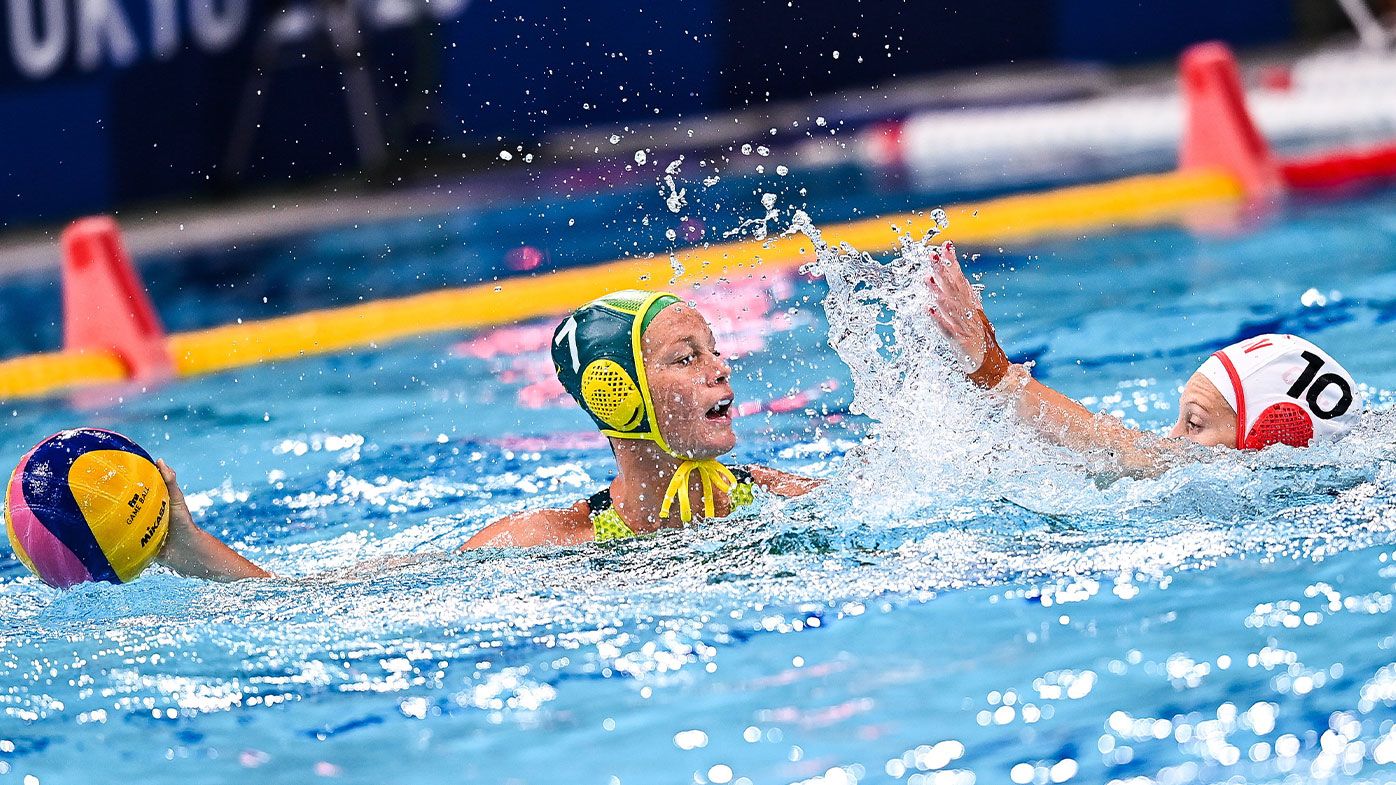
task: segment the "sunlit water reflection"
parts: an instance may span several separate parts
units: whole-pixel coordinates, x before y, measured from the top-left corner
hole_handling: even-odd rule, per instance
[[[742,346],[736,386],[755,412],[739,420],[739,458],[832,478],[827,490],[800,500],[766,499],[729,520],[616,545],[454,555],[453,548],[492,519],[517,509],[576,500],[609,479],[609,453],[549,385],[535,327],[511,333],[512,347],[443,340],[253,369],[176,384],[99,411],[43,403],[16,410],[2,444],[14,457],[52,430],[79,422],[118,428],[174,463],[204,523],[286,579],[217,586],[154,571],[127,587],[88,585],[63,594],[43,587],[8,557],[0,573],[0,782],[188,781],[519,782],[886,782],[935,783],[1388,781],[1396,755],[1396,504],[1395,419],[1377,411],[1339,446],[1218,457],[1150,479],[1099,480],[1080,459],[1015,437],[1012,425],[973,412],[927,354],[912,371],[949,385],[921,401],[905,390],[876,405],[828,346],[823,282],[792,278],[735,293],[749,309],[711,301],[721,339]],[[1177,388],[1208,350],[1256,328],[1302,331],[1345,361],[1383,407],[1396,383],[1389,321],[1396,312],[1396,232],[1377,220],[1392,208],[1391,197],[1298,209],[1275,229],[1234,239],[1196,240],[1170,230],[1040,246],[1030,259],[987,254],[978,261],[1008,348],[1034,357],[1050,383],[1151,428],[1171,422]],[[1316,273],[1290,232],[1354,249],[1346,266]],[[1315,285],[1342,295],[1317,306],[1300,299]],[[881,426],[848,409],[883,415]]]

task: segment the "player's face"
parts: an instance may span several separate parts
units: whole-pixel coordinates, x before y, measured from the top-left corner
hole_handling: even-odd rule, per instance
[[[1236,413],[1212,383],[1200,373],[1194,373],[1185,386],[1180,398],[1178,419],[1169,436],[1183,438],[1205,446],[1223,446],[1232,447],[1236,446]]]
[[[686,305],[676,303],[660,312],[645,331],[641,342],[649,391],[654,405],[658,429],[673,452],[688,458],[712,458],[730,451],[736,445],[731,416],[733,393],[730,384],[730,368],[716,348],[711,329],[700,313]]]

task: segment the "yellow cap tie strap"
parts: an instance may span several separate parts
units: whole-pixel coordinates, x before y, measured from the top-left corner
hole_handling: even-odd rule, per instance
[[[705,459],[700,461],[686,460],[680,464],[666,491],[665,498],[659,513],[661,518],[668,516],[675,498],[679,499],[681,520],[685,523],[690,523],[693,517],[689,495],[689,477],[694,471],[698,472],[703,492],[704,516],[710,518],[715,516],[715,501],[714,486],[725,492],[731,491],[737,484],[736,478],[730,470],[714,459]]]

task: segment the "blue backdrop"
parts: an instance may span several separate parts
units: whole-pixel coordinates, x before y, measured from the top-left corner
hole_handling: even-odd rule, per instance
[[[1281,41],[1291,34],[1290,4],[1266,0],[1119,2],[1115,0],[1045,0],[993,3],[953,0],[934,8],[925,3],[819,0],[683,0],[580,3],[555,0],[356,0],[366,39],[359,55],[373,68],[375,97],[398,159],[425,151],[494,151],[556,127],[700,114],[936,70],[994,62],[1075,59],[1118,62],[1172,57],[1186,44],[1215,37],[1240,45]],[[0,21],[0,224],[53,221],[151,199],[206,194],[218,189],[235,117],[266,29],[288,19],[283,0],[0,0]],[[290,45],[269,83],[245,178],[283,183],[357,165],[337,61],[322,48]]]

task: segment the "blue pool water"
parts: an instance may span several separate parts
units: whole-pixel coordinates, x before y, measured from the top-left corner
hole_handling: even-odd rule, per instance
[[[760,403],[807,391],[796,409],[740,418],[737,458],[831,478],[825,491],[795,502],[766,499],[735,519],[612,546],[451,555],[469,535],[505,512],[576,500],[609,480],[610,457],[576,410],[559,401],[536,345],[547,326],[496,336],[448,336],[186,380],[109,403],[39,402],[12,406],[0,454],[16,457],[49,432],[78,423],[119,429],[174,465],[203,525],[286,578],[218,586],[153,571],[131,585],[48,590],[6,554],[0,572],[0,782],[402,782],[632,783],[1375,782],[1396,780],[1396,420],[1377,410],[1340,446],[1214,457],[1151,479],[1106,480],[1084,462],[973,413],[933,349],[904,343],[848,365],[829,346],[822,280],[789,276],[704,300],[724,344],[735,350],[737,395]],[[1295,204],[1234,236],[1195,236],[1173,227],[960,251],[984,280],[1004,345],[1062,391],[1151,429],[1171,425],[1178,388],[1207,353],[1247,333],[1302,332],[1343,360],[1381,410],[1396,391],[1396,193],[1341,202]],[[166,309],[196,308],[193,285],[162,298]]]

